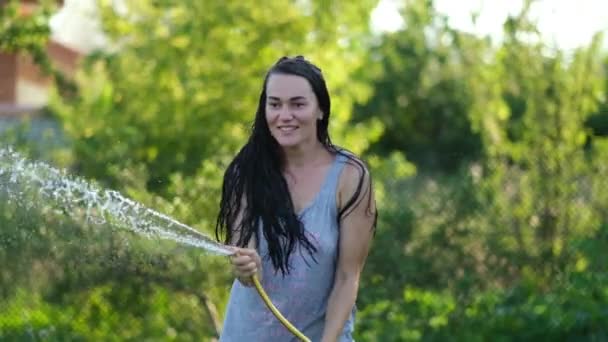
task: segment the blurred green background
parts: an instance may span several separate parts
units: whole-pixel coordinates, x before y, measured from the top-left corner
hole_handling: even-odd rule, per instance
[[[57,8],[55,2],[44,2],[29,16],[20,15],[18,0],[5,2],[0,11],[0,52],[27,55],[52,78],[50,102],[36,115],[3,122],[0,140],[34,160],[43,160],[123,194],[212,236],[223,170],[249,132],[266,69],[281,56],[303,54],[323,68],[334,103],[330,128],[334,142],[362,154],[372,167],[380,213],[378,231],[361,281],[356,341],[608,341],[608,203],[608,55],[599,34],[576,50],[564,50],[543,40],[530,14],[531,0],[503,23],[503,38],[498,41],[453,28],[430,0],[403,1],[404,28],[389,32],[375,33],[367,23],[378,1],[274,1],[262,3],[243,1],[124,1],[121,6],[100,0],[98,9],[109,48],[87,53],[71,78],[61,73],[45,51],[50,35],[49,20]],[[167,241],[149,240],[112,227],[92,226],[55,213],[40,202],[32,208],[8,201],[6,191],[0,192],[0,341],[212,341],[219,335],[232,276],[225,259]]]

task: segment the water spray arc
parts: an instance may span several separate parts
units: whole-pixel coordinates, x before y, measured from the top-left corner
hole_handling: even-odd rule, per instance
[[[234,253],[230,247],[219,243],[200,232],[170,217],[146,207],[141,204],[127,198],[115,191],[101,189],[86,181],[69,175],[64,171],[52,167],[44,163],[28,161],[19,154],[11,149],[0,149],[0,185],[8,194],[9,200],[19,200],[25,193],[34,192],[46,201],[50,201],[65,213],[79,219],[83,217],[89,222],[96,224],[110,224],[119,226],[151,238],[167,239],[204,250],[214,255],[229,256]],[[252,279],[258,293],[268,308],[274,315],[288,330],[302,341],[309,342],[311,341],[289,322],[274,305],[263,288],[258,278],[254,275]]]

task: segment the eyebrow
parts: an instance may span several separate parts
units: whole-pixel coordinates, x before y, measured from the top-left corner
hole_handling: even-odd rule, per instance
[[[294,96],[296,97],[292,97],[288,100],[292,101],[305,100],[306,100],[306,97],[302,96]],[[280,101],[281,99],[277,97],[273,96],[268,96],[268,99],[271,100],[276,101]]]

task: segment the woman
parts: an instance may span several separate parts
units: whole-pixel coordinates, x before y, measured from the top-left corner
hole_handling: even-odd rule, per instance
[[[352,154],[334,146],[329,138],[330,98],[321,70],[300,56],[294,58],[282,57],[266,74],[251,136],[226,170],[216,232],[217,237],[225,234],[225,243],[234,245],[236,254],[230,259],[237,279],[232,287],[220,341],[291,341],[296,339],[268,310],[252,286],[251,276],[256,274],[276,307],[292,324],[312,341],[332,342],[352,341],[359,279],[373,235],[377,217],[370,176],[364,164]]]

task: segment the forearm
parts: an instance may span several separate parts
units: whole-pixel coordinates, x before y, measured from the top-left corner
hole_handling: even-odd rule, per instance
[[[358,289],[358,280],[346,278],[340,279],[338,278],[335,283],[329,298],[325,321],[325,326],[323,334],[322,342],[336,342],[343,331],[345,324],[348,319],[356,300]]]

